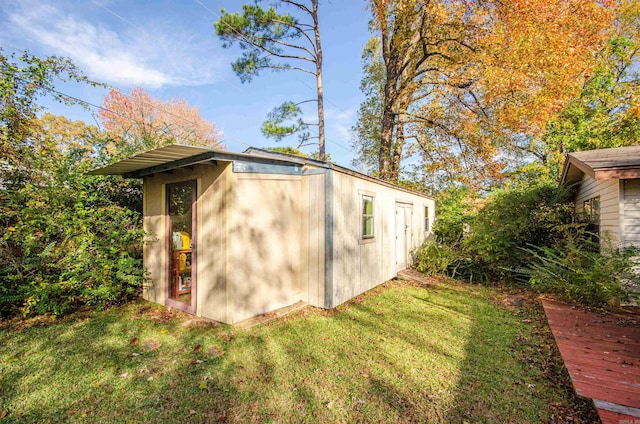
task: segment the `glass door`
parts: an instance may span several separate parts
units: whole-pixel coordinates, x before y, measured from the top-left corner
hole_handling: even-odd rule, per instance
[[[195,313],[196,278],[195,267],[196,252],[195,248],[196,232],[196,180],[166,185],[166,203],[168,244],[168,280],[166,286],[166,304],[190,313]]]

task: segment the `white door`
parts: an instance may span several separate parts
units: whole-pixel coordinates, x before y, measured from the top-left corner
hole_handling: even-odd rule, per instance
[[[401,271],[407,268],[408,264],[408,258],[411,235],[410,228],[412,208],[408,205],[396,204],[395,233],[396,233],[395,242],[395,249],[396,271]]]

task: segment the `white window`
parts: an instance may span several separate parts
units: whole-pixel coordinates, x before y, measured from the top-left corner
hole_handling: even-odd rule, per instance
[[[362,239],[370,238],[374,238],[374,197],[367,195],[362,195]]]

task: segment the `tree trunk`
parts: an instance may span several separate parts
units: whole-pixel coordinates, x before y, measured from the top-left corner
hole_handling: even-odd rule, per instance
[[[318,117],[319,145],[319,159],[323,161],[325,160],[325,138],[324,117],[323,96],[322,73],[322,52],[318,16],[318,0],[312,0],[313,10],[314,29],[316,44],[316,62],[317,95]]]

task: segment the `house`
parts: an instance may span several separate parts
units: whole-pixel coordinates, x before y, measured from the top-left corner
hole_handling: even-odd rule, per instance
[[[434,199],[331,163],[252,148],[243,153],[181,145],[171,145],[137,155],[92,172],[96,174],[114,174],[129,178],[143,178],[143,204],[144,226],[147,236],[144,247],[144,264],[150,278],[142,291],[145,299],[217,321],[232,324],[302,301],[321,308],[332,308],[394,277],[410,265],[412,252],[429,236],[434,218]]]
[[[561,183],[566,186],[575,186],[575,202],[576,212],[583,213],[595,224],[595,229],[613,243],[614,247],[628,247],[632,245],[640,248],[640,146],[625,147],[593,150],[569,153],[565,161]]]

